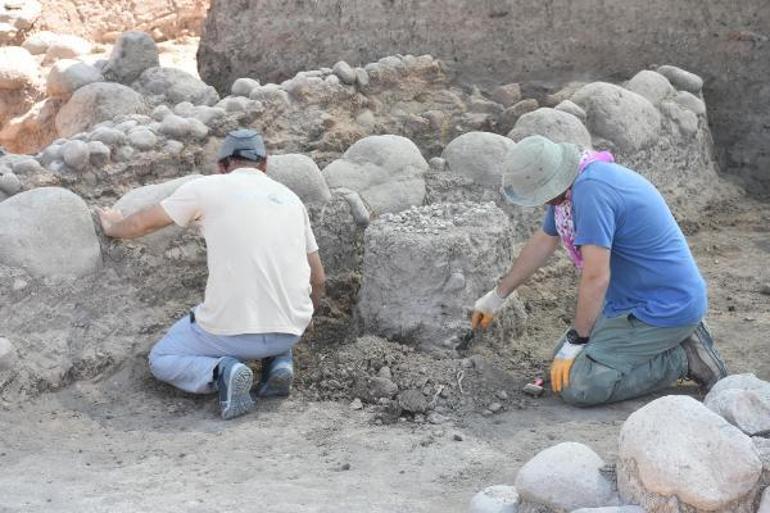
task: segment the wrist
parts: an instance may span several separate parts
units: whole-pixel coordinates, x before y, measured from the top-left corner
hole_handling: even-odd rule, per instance
[[[568,342],[572,344],[579,345],[584,345],[588,343],[591,337],[587,336],[581,336],[575,328],[571,328],[567,333],[566,337]]]

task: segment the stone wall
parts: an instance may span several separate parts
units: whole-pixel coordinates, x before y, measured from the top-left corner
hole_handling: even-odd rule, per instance
[[[463,79],[480,84],[507,83],[512,81],[536,83],[545,91],[584,77],[628,78],[641,68],[670,63],[700,74],[705,80],[704,95],[710,106],[710,120],[723,169],[748,180],[749,190],[760,194],[770,192],[770,147],[766,144],[770,122],[770,87],[766,79],[770,70],[770,4],[765,0],[745,0],[741,2],[690,0],[613,1],[597,0],[548,0],[541,2],[522,0],[350,0],[323,1],[273,0],[259,2],[259,10],[246,0],[214,0],[205,23],[199,53],[199,69],[203,79],[223,92],[236,78],[249,75],[264,81],[280,81],[300,70],[329,66],[342,59],[356,66],[393,53],[429,53],[447,62]]]
[[[125,0],[41,0],[43,8],[37,27],[50,31],[74,34],[94,40],[110,42],[121,32],[129,30],[138,30],[153,33],[157,37],[158,33],[167,38],[173,38],[185,31],[193,35],[199,34],[202,23],[209,6],[209,0],[149,0],[145,1]]]

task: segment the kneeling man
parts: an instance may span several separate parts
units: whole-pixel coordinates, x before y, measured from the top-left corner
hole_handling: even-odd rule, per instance
[[[151,371],[156,378],[188,392],[203,393],[218,391],[222,418],[229,419],[250,411],[255,405],[250,393],[253,381],[252,372],[242,361],[262,358],[262,378],[257,390],[259,396],[288,396],[293,377],[292,350],[309,323],[323,291],[325,277],[306,209],[296,194],[267,176],[267,154],[262,137],[250,129],[232,131],[225,139],[218,155],[219,174],[188,181],[159,204],[124,218],[119,212],[110,209],[98,211],[106,236],[124,239],[140,237],[174,223],[184,228],[194,222],[199,223],[207,248],[208,276],[204,301],[172,326],[164,338],[153,347],[149,356]]]
[[[680,378],[692,378],[707,390],[728,372],[703,321],[707,308],[706,286],[680,229],[659,191],[646,179],[632,170],[614,163],[613,155],[533,136],[525,138],[513,147],[503,164],[504,195],[508,201],[523,206],[548,205],[543,225],[529,240],[505,277],[475,304],[471,325],[486,327],[509,295],[549,259],[561,241],[581,275],[574,323],[557,344],[551,369],[551,388],[567,402],[585,407],[636,397],[669,386]]]

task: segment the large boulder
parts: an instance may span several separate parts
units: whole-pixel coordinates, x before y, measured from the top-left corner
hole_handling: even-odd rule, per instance
[[[642,70],[629,80],[626,88],[644,97],[654,104],[658,104],[663,99],[674,94],[675,90],[667,78],[659,73],[649,70]]]
[[[64,59],[56,62],[50,69],[47,79],[47,92],[49,96],[65,99],[69,98],[76,90],[91,83],[102,81],[104,78],[99,70],[89,64],[76,60]]]
[[[21,182],[14,172],[9,168],[5,166],[0,166],[0,192],[4,193],[7,196],[11,196],[19,192],[22,186]]]
[[[621,430],[619,446],[618,485],[621,496],[627,502],[639,504],[647,511],[664,513],[693,512],[748,512],[757,494],[762,467],[757,451],[749,437],[694,399],[686,396],[666,396],[650,403],[629,416]]]
[[[132,190],[123,195],[115,204],[113,208],[119,210],[123,215],[127,216],[157,204],[172,194],[182,185],[202,176],[196,174],[182,177],[161,183],[144,186]],[[153,253],[159,254],[166,250],[175,239],[182,233],[183,229],[173,224],[161,230],[145,236],[137,240],[148,247]]]
[[[69,100],[62,107],[56,116],[55,123],[58,134],[62,137],[68,137],[81,132],[86,131],[102,121],[112,120],[120,115],[137,114],[143,114],[148,111],[148,107],[143,97],[131,88],[120,84],[103,82],[95,82],[77,89]]]
[[[646,98],[616,85],[603,82],[595,82],[582,87],[570,99],[587,112],[587,127],[591,134],[613,142],[621,152],[632,152],[648,146],[657,138],[661,124],[660,113]]]
[[[339,188],[332,191],[330,200],[322,205],[320,209],[315,208],[317,204],[308,204],[313,228],[327,275],[332,276],[360,272],[363,258],[363,234],[370,221],[371,214],[358,193],[349,189]]]
[[[508,136],[510,138],[517,142],[528,136],[535,135],[540,135],[558,143],[566,142],[575,144],[583,148],[591,148],[591,136],[581,120],[576,116],[561,110],[549,108],[541,108],[524,115],[519,118]]]
[[[472,497],[468,513],[517,513],[519,500],[519,495],[514,487],[505,485],[494,485],[486,488]]]
[[[721,416],[745,433],[749,435],[770,433],[770,383],[759,379],[753,374],[730,375],[719,381],[710,391],[704,400],[705,406]]]
[[[15,346],[6,338],[0,336],[0,373],[12,369],[17,360],[17,354]]]
[[[62,59],[72,59],[91,53],[92,47],[90,42],[78,36],[66,34],[59,34],[51,40],[46,49],[44,61],[45,64],[50,64]]]
[[[0,23],[5,23],[13,27],[16,31],[24,32],[32,28],[39,19],[43,9],[41,3],[36,0],[6,0],[0,4]]]
[[[15,90],[30,86],[36,83],[39,79],[39,67],[34,57],[24,48],[12,46],[2,46],[0,49],[0,90]]]
[[[357,192],[370,208],[377,214],[400,211],[415,205],[422,205],[425,195],[425,183],[423,178],[428,166],[420,151],[412,141],[403,137],[392,135],[369,136],[356,142],[345,152],[341,158],[331,163],[323,170],[323,174],[330,188],[346,188]]]
[[[89,165],[90,157],[89,147],[86,142],[79,140],[72,140],[62,144],[62,158],[65,164],[71,168],[78,171],[82,171]]]
[[[451,352],[461,343],[469,328],[468,306],[487,291],[496,278],[504,272],[512,255],[510,224],[504,212],[492,204],[456,203],[416,207],[400,213],[384,215],[369,225],[364,236],[363,278],[357,305],[366,332],[401,340],[431,352]]]
[[[18,194],[0,204],[0,264],[23,268],[32,274],[43,277],[79,277],[97,271],[101,264],[101,252],[92,217],[87,205],[79,196],[65,189],[52,187],[44,187]]]
[[[510,139],[497,134],[486,132],[469,132],[454,139],[447,145],[442,154],[442,158],[446,161],[447,166],[452,173],[469,179],[474,183],[498,191],[502,185],[502,180],[499,166],[505,156],[515,143]]]
[[[273,155],[269,157],[267,170],[268,176],[285,185],[301,198],[305,204],[322,204],[330,200],[331,194],[320,170],[313,160],[305,155],[297,154],[286,154],[282,155]]]
[[[33,55],[38,55],[45,54],[48,48],[59,36],[57,33],[49,31],[40,31],[30,36],[23,42],[22,47],[27,50]]]
[[[541,451],[520,469],[515,481],[515,486],[523,502],[542,505],[557,511],[570,511],[580,508],[593,508],[617,504],[617,497],[612,484],[599,470],[606,464],[591,448],[579,443],[565,442]]]
[[[761,498],[757,512],[758,513],[770,513],[770,486],[764,490]]]
[[[638,506],[634,505],[628,505],[624,506],[615,506],[596,508],[581,508],[573,511],[570,513],[646,513],[644,509]]]
[[[192,75],[180,69],[168,67],[154,67],[144,70],[136,81],[132,83],[131,87],[138,92],[147,97],[151,104],[164,104],[175,105],[182,102],[189,102],[194,105],[206,105],[211,106],[219,102],[219,96],[215,89]]]
[[[688,91],[693,94],[700,94],[703,86],[703,80],[700,76],[675,66],[669,65],[663,65],[658,68],[657,72],[667,78],[673,86],[680,90]]]
[[[160,66],[158,49],[152,37],[147,33],[136,31],[122,33],[116,42],[109,59],[103,70],[104,75],[108,79],[127,85],[135,81],[147,69]]]

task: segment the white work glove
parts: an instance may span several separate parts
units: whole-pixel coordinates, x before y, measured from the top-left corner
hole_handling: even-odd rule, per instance
[[[499,295],[497,291],[497,287],[495,287],[475,302],[471,318],[471,326],[474,330],[480,326],[482,330],[486,330],[496,314],[500,310],[504,303],[506,298]]]
[[[566,340],[554,357],[550,370],[551,380],[551,387],[554,392],[560,392],[569,385],[569,377],[572,365],[577,357],[583,350],[587,344],[574,344]]]

